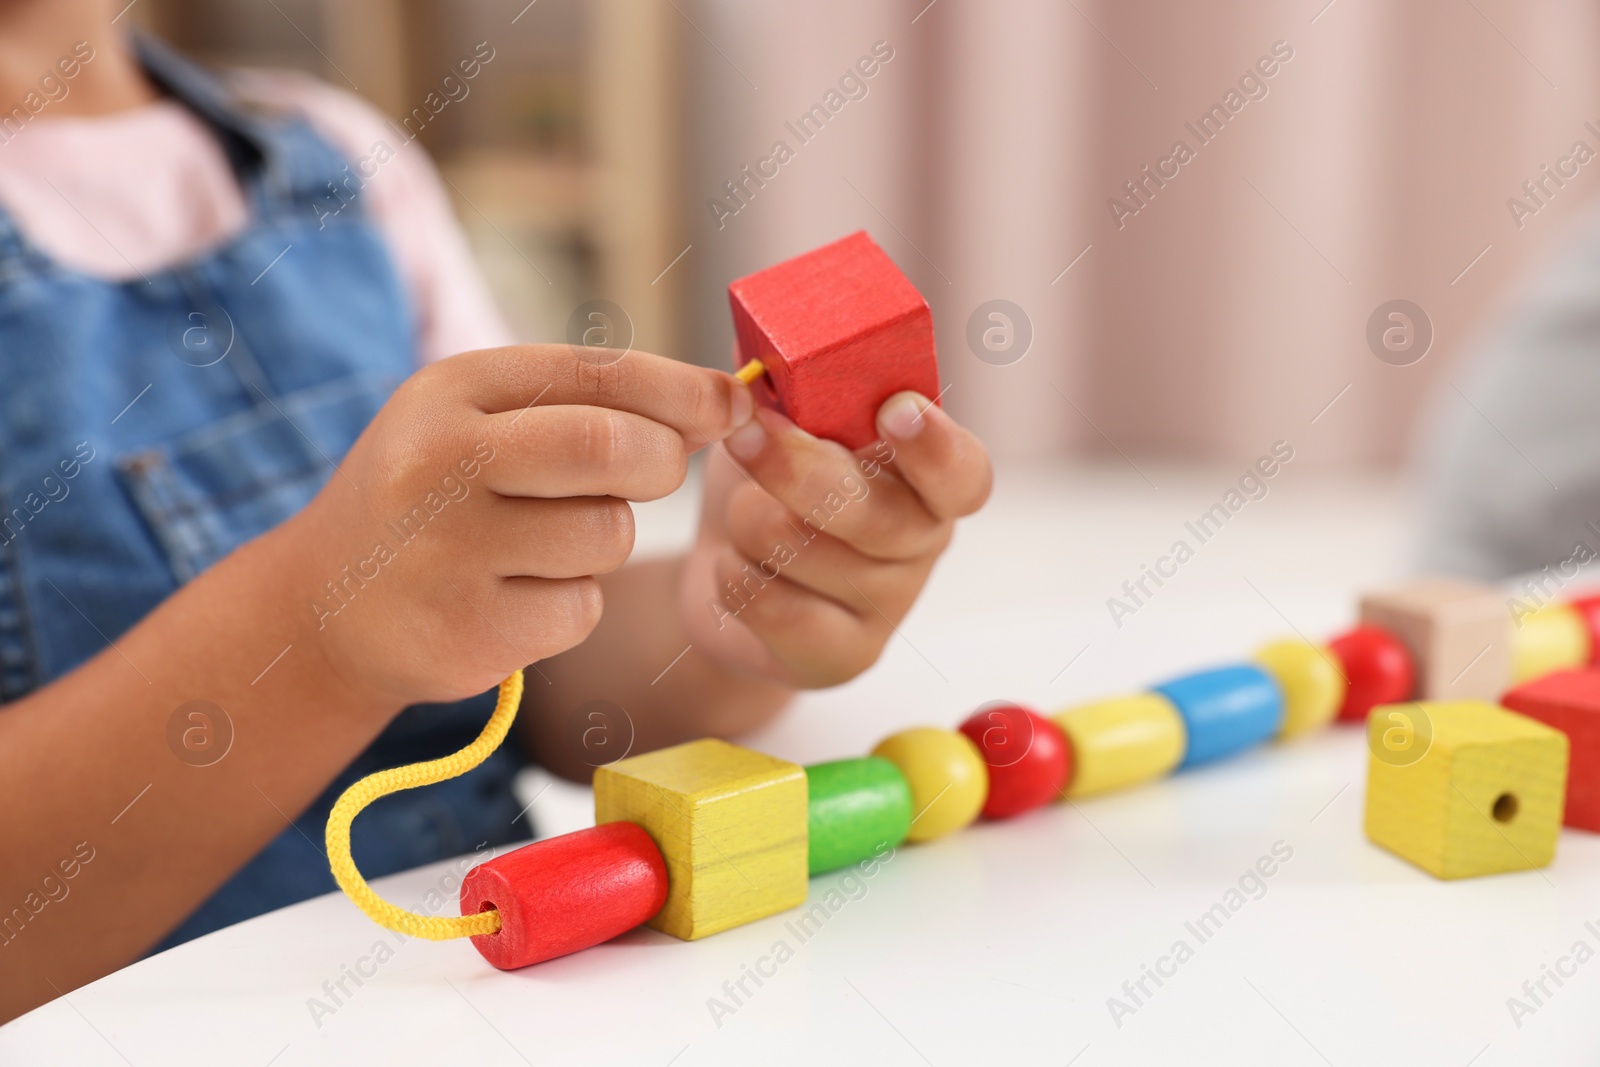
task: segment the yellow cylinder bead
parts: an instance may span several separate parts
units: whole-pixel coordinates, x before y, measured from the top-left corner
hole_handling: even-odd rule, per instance
[[[1537,678],[1561,669],[1583,666],[1590,661],[1591,641],[1587,626],[1581,614],[1569,605],[1551,605],[1519,617],[1512,631],[1512,663],[1513,681],[1519,683]]]
[[[1320,728],[1332,721],[1343,702],[1347,685],[1340,662],[1329,648],[1298,640],[1280,640],[1265,645],[1256,652],[1253,660],[1277,681],[1284,697],[1284,713],[1277,736],[1282,739]]]
[[[1181,715],[1168,699],[1158,693],[1148,692],[1097,701],[1059,711],[1052,718],[1069,739],[1072,751],[1072,772],[1064,795],[1071,798],[1101,793],[1159,777],[1169,773],[1184,757],[1188,738]]]
[[[976,819],[986,801],[988,792],[988,772],[977,747],[961,733],[932,727],[917,727],[896,733],[881,741],[872,751],[871,755],[887,759],[901,771],[912,789],[913,817],[907,841],[928,841],[964,828]]]

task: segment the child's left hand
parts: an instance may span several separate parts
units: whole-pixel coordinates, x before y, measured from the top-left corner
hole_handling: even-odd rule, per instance
[[[724,668],[794,687],[817,688],[843,683],[871,666],[911,606],[952,535],[954,520],[978,510],[991,492],[992,470],[987,452],[977,438],[921,395],[907,392],[889,398],[877,414],[881,440],[854,452],[806,433],[780,414],[764,409],[709,454],[700,534],[685,564],[678,597],[694,648]]]

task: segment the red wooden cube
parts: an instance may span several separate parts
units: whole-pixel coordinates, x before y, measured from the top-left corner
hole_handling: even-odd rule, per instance
[[[1600,595],[1593,595],[1572,600],[1569,606],[1576,610],[1583,619],[1590,636],[1590,662],[1600,664]]]
[[[1568,736],[1570,753],[1564,821],[1566,825],[1600,833],[1600,669],[1581,668],[1559,671],[1516,687],[1504,694],[1501,702],[1506,707],[1562,731]]]
[[[728,287],[741,366],[752,359],[761,359],[768,375],[754,386],[757,398],[781,411],[806,431],[856,449],[877,440],[876,413],[883,402],[898,391],[914,390],[932,399],[940,393],[931,311],[919,292],[863,230],[839,240],[738,280]]]

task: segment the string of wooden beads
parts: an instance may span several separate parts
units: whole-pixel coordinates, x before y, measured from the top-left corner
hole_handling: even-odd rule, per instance
[[[1441,879],[1521,869],[1550,863],[1561,823],[1600,831],[1600,672],[1585,669],[1600,646],[1600,596],[1510,615],[1498,589],[1429,579],[1365,596],[1358,625],[1323,645],[1288,639],[1261,646],[1251,660],[1178,677],[1139,693],[1098,700],[1045,716],[1011,703],[984,707],[955,730],[919,726],[886,737],[869,756],[803,767],[721,741],[702,740],[615,762],[594,776],[596,827],[530,845],[479,865],[463,880],[462,917],[496,913],[492,921],[456,921],[442,937],[470,928],[474,945],[496,968],[517,968],[589,947],[643,923],[683,939],[699,938],[791,908],[806,900],[808,877],[869,860],[907,842],[928,842],[984,819],[1011,819],[1060,799],[1097,795],[1224,759],[1269,740],[1290,740],[1336,721],[1366,724],[1370,752],[1364,827],[1368,838]],[[938,402],[939,378],[929,305],[869,236],[860,232],[731,284],[739,376],[764,403],[815,435],[857,448],[876,440],[875,412],[894,393],[911,389]],[[329,825],[330,861],[345,890],[380,923],[440,925],[382,902],[360,878],[349,855],[349,820],[376,795],[460,773],[498,744],[514,713],[520,673],[501,687],[504,705],[473,751],[409,769],[393,784],[356,783],[357,799]]]
[[[1569,824],[1600,831],[1600,671],[1586,669],[1600,648],[1600,598],[1543,609],[1532,623],[1511,626],[1499,591],[1457,582],[1425,581],[1363,598],[1361,623],[1323,645],[1288,639],[1264,645],[1250,661],[1187,674],[1138,693],[1076,705],[1048,717],[1009,702],[980,708],[955,730],[924,726],[897,731],[867,756],[802,767],[720,741],[703,740],[616,762],[595,775],[597,827],[528,846],[475,868],[462,888],[462,910],[501,909],[502,931],[473,939],[494,966],[520,968],[630,930],[649,905],[658,909],[643,922],[690,940],[802,904],[809,877],[869,860],[903,844],[929,842],[983,820],[1011,819],[1057,800],[1099,794],[1226,758],[1271,739],[1286,740],[1334,722],[1370,722],[1373,737],[1366,824],[1370,838],[1439,877],[1450,878],[1548,864],[1565,805]],[[1408,716],[1412,732],[1401,747],[1382,740],[1396,728],[1385,715]],[[1503,670],[1498,680],[1471,672],[1486,657]],[[1568,736],[1573,737],[1574,793],[1567,793]]]

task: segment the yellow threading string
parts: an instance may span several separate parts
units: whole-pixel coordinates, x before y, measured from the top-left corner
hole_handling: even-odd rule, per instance
[[[455,778],[481,764],[503,742],[517,713],[525,684],[521,669],[500,683],[496,707],[479,737],[460,751],[442,758],[377,772],[357,781],[344,792],[333,807],[326,826],[326,849],[332,873],[343,892],[370,918],[383,927],[423,939],[441,940],[497,933],[502,928],[499,913],[493,909],[464,916],[426,916],[403,909],[379,897],[358,871],[351,853],[351,825],[357,813],[382,796]]]
[[[734,375],[738,380],[748,385],[752,383],[766,371],[764,365],[760,359],[752,359],[737,370]]]

